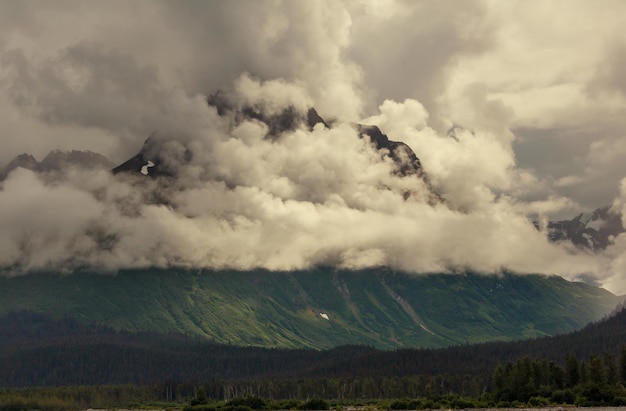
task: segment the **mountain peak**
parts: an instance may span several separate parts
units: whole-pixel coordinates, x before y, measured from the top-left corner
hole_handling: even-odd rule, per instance
[[[118,166],[112,169],[113,174],[128,173],[137,175],[138,174],[152,178],[163,177],[167,176],[172,178],[174,171],[167,168],[167,162],[164,157],[162,144],[163,140],[158,138],[153,134],[146,139],[142,147],[138,153]],[[188,149],[183,158],[187,162],[191,161],[192,153]]]
[[[298,110],[295,106],[291,105],[279,110],[268,110],[264,107],[260,105],[246,104],[240,107],[236,107],[229,99],[225,93],[219,91],[209,96],[206,100],[208,105],[215,108],[218,114],[223,117],[227,115],[232,115],[237,124],[246,120],[257,120],[268,125],[268,132],[266,137],[271,138],[276,138],[282,133],[294,130],[304,124],[310,131],[317,123],[321,123],[327,128],[331,128],[312,106],[305,111]]]
[[[546,227],[548,237],[552,242],[566,241],[570,241],[576,246],[593,250],[600,250],[604,249],[611,244],[613,238],[625,231],[622,222],[621,214],[611,209],[610,205],[596,209],[590,213],[581,213],[569,220],[550,221]],[[539,223],[535,223],[537,227]]]
[[[389,140],[388,136],[382,132],[378,126],[372,125],[355,124],[355,127],[361,136],[367,136],[375,146],[377,150],[387,150],[392,160],[399,165],[399,174],[404,175],[416,175],[421,177],[424,175],[421,163],[414,151],[406,144],[402,142],[393,141]]]
[[[51,150],[40,163],[35,157],[28,153],[24,153],[17,156],[3,168],[0,171],[0,181],[6,179],[11,172],[17,168],[24,168],[39,173],[43,173],[62,170],[69,167],[78,167],[92,169],[109,169],[114,165],[111,161],[102,155],[94,152],[73,150],[69,151],[55,150]]]
[[[301,127],[312,131],[316,125],[321,124],[326,128],[332,128],[331,124],[325,121],[313,107],[303,110],[299,109],[294,106],[288,106],[279,110],[269,110],[262,106],[249,104],[238,107],[230,101],[226,94],[218,91],[206,98],[207,105],[214,108],[219,116],[223,117],[230,116],[236,125],[245,121],[254,120],[264,123],[267,127],[266,139],[275,140],[282,134]],[[380,153],[382,157],[389,156],[396,165],[396,174],[403,176],[415,176],[427,180],[420,161],[413,150],[405,143],[390,140],[376,125],[352,124],[361,138],[369,138],[372,144]],[[140,174],[154,178],[162,176],[172,176],[174,172],[165,168],[163,156],[158,146],[163,144],[163,139],[156,139],[151,135],[137,154],[113,169],[113,174],[124,173]],[[191,153],[186,153],[187,161],[191,161]],[[438,195],[433,192],[433,197],[440,199]]]
[[[113,163],[102,155],[94,152],[74,150],[69,151],[53,150],[39,163],[42,171],[60,170],[69,166],[77,166],[85,168],[111,168]]]

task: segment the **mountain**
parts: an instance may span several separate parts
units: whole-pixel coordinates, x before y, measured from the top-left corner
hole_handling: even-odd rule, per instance
[[[4,180],[8,175],[12,171],[17,168],[20,167],[33,171],[37,171],[39,167],[39,163],[31,154],[24,153],[17,156],[2,169],[0,171],[0,180]]]
[[[39,164],[39,170],[43,172],[54,171],[74,166],[89,169],[109,169],[112,167],[113,163],[101,154],[89,151],[80,151],[74,150],[68,151],[52,150]]]
[[[621,214],[607,206],[596,209],[591,213],[582,213],[569,220],[551,221],[547,224],[546,229],[549,239],[554,242],[563,241],[570,241],[577,246],[594,250],[598,250],[605,249],[612,241],[617,236],[625,231],[622,225]],[[534,224],[539,228],[539,223]]]
[[[380,387],[388,378],[397,379],[395,385],[400,387],[396,397],[409,395],[401,388],[408,378],[413,388],[418,381],[421,393],[412,395],[426,395],[431,377],[445,376],[445,383],[450,391],[459,393],[467,389],[467,382],[476,387],[474,395],[478,395],[491,385],[495,366],[529,357],[563,364],[565,355],[572,354],[582,361],[601,354],[605,359],[618,358],[626,340],[626,310],[622,309],[611,316],[575,332],[551,337],[512,342],[494,342],[470,345],[460,345],[432,350],[410,349],[383,351],[363,346],[343,346],[324,351],[273,349],[216,344],[177,334],[135,333],[120,331],[107,327],[81,324],[71,319],[54,319],[47,315],[24,312],[14,312],[0,317],[0,386],[11,387],[104,384],[176,384],[181,392],[188,383],[189,396],[193,396],[198,383],[203,381],[206,387],[216,387],[215,397],[222,398],[224,386],[241,385],[242,392],[253,384],[255,396],[260,388],[266,397],[287,398],[299,392],[298,388],[317,391],[308,395],[327,395],[331,398],[341,398],[336,390],[326,390],[318,383],[324,378],[326,387],[336,386],[341,378],[341,385],[354,386],[373,376]],[[318,382],[312,385],[304,379],[314,379]],[[445,384],[440,378],[436,385]],[[459,382],[454,388],[448,384]]]
[[[0,315],[21,310],[50,314],[57,318],[73,318],[84,323],[96,323],[130,331],[180,332],[223,343],[269,347],[329,348],[344,344],[364,344],[382,348],[413,347],[438,347],[494,340],[513,340],[558,334],[574,330],[611,312],[622,299],[604,290],[581,283],[569,282],[559,277],[504,275],[500,276],[466,275],[411,275],[385,270],[343,271],[321,268],[314,270],[293,272],[237,271],[146,270],[124,271],[115,276],[84,273],[70,275],[36,274],[0,279]]]
[[[266,139],[277,139],[281,133],[295,130],[299,127],[305,127],[311,130],[319,124],[327,128],[332,127],[332,123],[326,122],[313,107],[304,112],[300,112],[293,107],[289,107],[277,113],[267,114],[261,107],[246,106],[235,109],[223,94],[217,93],[207,98],[208,105],[215,108],[220,116],[228,116],[237,124],[247,120],[255,120],[264,123],[267,127]],[[430,189],[427,177],[417,155],[406,143],[391,140],[375,125],[354,124],[353,126],[361,138],[367,138],[380,154],[381,158],[388,157],[396,164],[396,174],[404,176],[415,176],[424,180]],[[112,170],[114,174],[122,173],[141,174],[154,178],[167,176],[175,178],[176,171],[169,166],[164,154],[167,151],[163,147],[169,142],[167,138],[151,136],[146,141],[138,153]],[[190,163],[193,155],[191,151],[186,150],[182,159],[182,163]],[[441,202],[441,197],[431,188],[431,202]]]
[[[152,178],[156,178],[162,176],[171,176],[173,171],[167,170],[167,163],[160,152],[162,143],[150,136],[144,143],[144,144],[138,153],[126,161],[112,169],[113,174],[125,173],[134,174],[139,174]],[[189,151],[187,154],[187,161],[191,161],[191,155]]]
[[[0,181],[4,180],[15,169],[19,167],[40,173],[44,173],[60,171],[72,167],[78,167],[88,169],[111,169],[114,164],[103,155],[89,151],[79,151],[75,150],[67,151],[53,150],[40,162],[35,159],[32,155],[24,153],[19,155],[6,165],[4,168],[0,169]]]
[[[325,267],[306,271],[286,272],[252,271],[248,272],[171,269],[150,269],[123,271],[114,276],[80,272],[65,276],[56,273],[27,275],[0,279],[0,315],[15,310],[25,310],[72,318],[85,323],[93,322],[123,330],[185,333],[221,343],[270,347],[291,347],[328,348],[344,344],[365,344],[381,348],[416,347],[438,347],[495,340],[512,340],[563,333],[579,328],[611,311],[622,299],[604,290],[580,283],[571,283],[557,277],[503,275],[497,276],[435,274],[419,276],[382,269],[346,271]],[[15,167],[26,167],[38,172],[50,172],[76,165],[83,167],[108,167],[116,175],[132,175],[131,181],[159,180],[153,187],[158,190],[177,177],[177,167],[193,161],[193,151],[178,146],[176,161],[168,161],[168,138],[155,135],[149,137],[136,155],[113,169],[105,157],[89,152],[52,152],[40,162],[28,155],[20,155],[3,170],[5,176]],[[233,108],[217,94],[206,101],[221,115],[236,123],[252,119],[266,124],[266,139],[280,138],[281,133],[298,128],[333,127],[312,108],[303,112],[291,107],[271,114],[258,107],[248,106]],[[369,141],[382,158],[392,159],[397,174],[421,179],[430,187],[418,157],[406,144],[391,140],[375,125],[354,124],[354,128],[360,137]],[[613,232],[602,224],[591,227],[602,218],[614,221],[608,210],[603,214],[599,212],[586,219],[585,226],[604,234]],[[432,188],[429,202],[443,201]],[[168,200],[153,196],[158,202]]]

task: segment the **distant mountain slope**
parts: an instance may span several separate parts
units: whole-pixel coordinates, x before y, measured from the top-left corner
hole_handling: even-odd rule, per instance
[[[579,331],[553,337],[511,342],[494,342],[471,345],[459,345],[435,350],[413,349],[382,351],[363,346],[344,346],[325,351],[307,350],[283,350],[214,344],[176,334],[136,333],[120,332],[107,328],[81,324],[69,319],[53,320],[49,316],[25,312],[13,313],[0,317],[0,385],[4,387],[19,387],[45,385],[110,384],[184,382],[213,381],[213,385],[221,388],[227,379],[243,379],[244,386],[261,381],[278,383],[306,378],[344,379],[344,383],[354,384],[361,379],[374,376],[382,385],[381,377],[446,376],[476,383],[481,387],[489,387],[494,370],[497,365],[527,357],[563,362],[565,354],[574,354],[580,359],[587,359],[591,355],[606,355],[618,357],[626,339],[626,310],[622,309],[611,317],[589,325]],[[268,383],[264,390],[276,389],[276,385]],[[428,384],[428,379],[421,379],[423,385]],[[293,394],[293,385],[287,383],[289,388]]]
[[[328,348],[344,344],[364,344],[382,348],[409,347],[437,347],[494,340],[511,340],[563,333],[574,330],[609,313],[622,300],[606,291],[580,283],[568,282],[558,277],[505,275],[500,277],[469,274],[416,276],[375,270],[353,272],[319,269],[309,271],[282,273],[261,271],[247,272],[225,272],[173,270],[150,270],[122,272],[116,276],[77,274],[67,276],[44,274],[0,279],[0,315],[16,310],[27,310],[76,319],[85,323],[94,322],[125,330],[174,331],[200,336],[215,342],[270,347],[299,347]]]

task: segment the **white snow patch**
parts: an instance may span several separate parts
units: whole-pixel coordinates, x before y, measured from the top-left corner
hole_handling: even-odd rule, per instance
[[[146,165],[142,166],[142,167],[140,172],[144,175],[148,175],[149,173],[149,168],[154,167],[155,165],[152,161],[148,161]]]
[[[325,318],[323,319],[329,320],[329,316],[325,313],[319,313],[320,317]]]

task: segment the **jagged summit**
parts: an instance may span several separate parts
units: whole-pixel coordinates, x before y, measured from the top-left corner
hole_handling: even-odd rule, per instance
[[[79,166],[85,168],[105,168],[110,169],[113,164],[111,161],[102,155],[94,152],[73,150],[69,151],[53,150],[38,164],[42,172],[56,170],[60,170],[69,166]]]
[[[24,153],[17,156],[3,168],[0,171],[0,181],[5,179],[11,172],[17,168],[24,168],[39,173],[43,173],[63,170],[69,167],[79,167],[89,169],[109,169],[114,165],[111,161],[102,155],[94,152],[74,150],[68,151],[54,150],[47,154],[41,162],[37,161],[35,157],[30,154]]]
[[[599,250],[604,249],[611,244],[613,238],[625,231],[623,227],[620,213],[612,210],[610,206],[606,206],[597,209],[590,213],[582,213],[569,220],[549,221],[546,227],[549,240],[554,242],[563,241],[570,241],[577,246],[594,250]],[[538,228],[539,223],[535,223]]]
[[[321,123],[327,128],[331,128],[328,125],[313,107],[301,112],[292,105],[276,113],[268,113],[262,106],[245,105],[241,108],[237,108],[231,103],[226,95],[220,91],[206,98],[207,104],[212,107],[216,107],[217,113],[221,116],[232,115],[236,123],[251,119],[258,120],[264,123],[268,126],[268,133],[266,137],[271,138],[276,138],[282,133],[289,131],[293,131],[301,125],[306,125],[310,131],[316,124]]]
[[[323,124],[326,128],[330,128],[330,126],[324,120],[317,112],[314,108],[310,108],[307,112],[307,123],[309,127],[309,129],[312,129],[315,125],[319,123]]]
[[[153,135],[146,140],[138,153],[120,165],[112,169],[113,174],[124,173],[138,173],[153,178],[161,176],[170,176],[173,174],[167,171],[164,165],[166,163],[159,152],[159,144]]]
[[[37,171],[39,167],[39,163],[31,154],[24,153],[17,156],[3,168],[0,172],[0,180],[4,180],[12,171],[19,167],[27,169],[33,171]]]
[[[253,119],[266,124],[268,131],[265,137],[269,139],[276,139],[283,133],[295,130],[301,126],[311,131],[316,125],[321,124],[327,128],[331,128],[331,124],[323,119],[315,109],[311,107],[306,110],[299,110],[292,106],[276,112],[268,112],[262,107],[248,105],[238,108],[233,105],[223,93],[219,92],[207,97],[207,104],[215,108],[219,116],[230,116],[236,124]],[[397,166],[396,173],[403,176],[409,176],[413,175],[426,180],[422,165],[418,157],[412,149],[404,143],[390,140],[377,126],[358,124],[352,125],[362,138],[367,136],[377,150],[381,153],[381,157],[389,156]],[[159,146],[163,144],[166,139],[150,136],[137,154],[113,169],[113,174],[124,173],[142,174],[152,178],[164,176],[174,176],[175,172],[167,167],[167,162]],[[190,162],[192,155],[188,150],[183,161]],[[433,192],[433,196],[439,200],[440,196]]]
[[[305,125],[310,131],[318,124],[322,124],[327,128],[331,128],[330,123],[326,122],[312,106],[305,113],[298,111],[295,107],[291,106],[277,113],[267,114],[261,107],[245,106],[234,115],[236,122],[252,119],[261,121],[268,125],[268,138],[275,138],[283,132],[295,130],[298,126]],[[386,150],[391,158],[399,167],[399,175],[415,175],[423,177],[424,173],[420,160],[412,149],[404,143],[390,140],[376,125],[353,124],[361,137],[367,135],[378,151]],[[219,92],[207,98],[207,103],[217,109],[218,114],[223,116],[234,111],[234,107],[223,93]]]
[[[370,138],[378,150],[388,150],[390,156],[399,167],[399,173],[402,175],[412,175],[423,176],[424,174],[420,160],[412,149],[406,144],[402,142],[392,141],[376,126],[357,124],[355,126],[361,136],[366,135]]]

